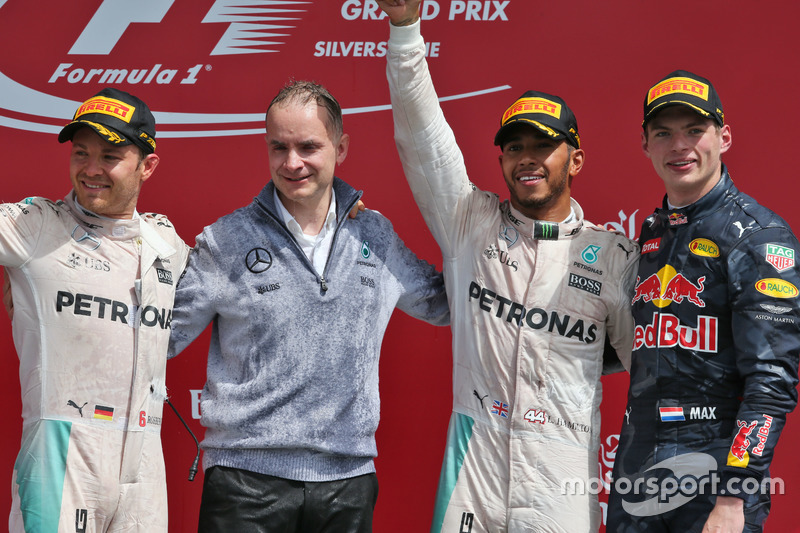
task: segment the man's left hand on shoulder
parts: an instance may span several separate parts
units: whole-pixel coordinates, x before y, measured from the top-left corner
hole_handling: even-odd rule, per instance
[[[354,219],[355,219],[359,212],[363,212],[366,208],[364,203],[360,200],[358,200],[357,204],[353,207],[349,213],[349,218]]]

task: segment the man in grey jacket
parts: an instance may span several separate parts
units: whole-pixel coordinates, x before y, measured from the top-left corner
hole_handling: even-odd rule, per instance
[[[267,109],[266,126],[271,180],[252,203],[208,226],[200,236],[177,290],[170,355],[178,354],[211,323],[213,327],[206,383],[201,399],[202,423],[207,429],[203,443],[205,476],[199,527],[200,532],[239,530],[369,532],[378,489],[373,461],[376,455],[375,434],[379,418],[378,359],[384,331],[395,307],[436,325],[447,325],[449,313],[441,275],[407,249],[386,218],[369,209],[353,220],[346,217],[361,195],[333,174],[348,154],[349,136],[343,133],[340,104],[321,86],[307,82],[293,82],[280,92]]]

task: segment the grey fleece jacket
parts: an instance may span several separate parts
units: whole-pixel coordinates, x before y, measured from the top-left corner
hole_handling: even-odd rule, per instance
[[[270,181],[251,204],[219,219],[198,236],[187,268],[177,287],[169,356],[178,354],[211,323],[213,327],[208,357],[207,380],[201,398],[202,424],[207,428],[203,444],[205,470],[217,464],[300,481],[330,481],[374,472],[373,459],[377,454],[374,436],[379,421],[378,360],[384,332],[395,306],[414,317],[442,326],[450,321],[442,275],[407,248],[384,216],[369,209],[351,220],[346,216],[361,194],[336,177],[334,185],[337,201],[337,229],[323,277],[319,276],[282,221],[273,200],[274,185]]]

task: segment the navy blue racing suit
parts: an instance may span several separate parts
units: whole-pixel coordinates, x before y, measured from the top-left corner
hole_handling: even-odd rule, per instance
[[[666,203],[644,222],[640,237],[641,255],[632,306],[635,323],[630,389],[614,469],[614,482],[609,502],[607,532],[701,531],[718,495],[736,496],[745,500],[745,531],[760,531],[769,509],[769,466],[788,413],[796,406],[800,344],[800,311],[797,304],[800,270],[795,260],[799,242],[785,221],[738,190],[723,166],[721,179],[709,193],[691,206],[668,210]]]

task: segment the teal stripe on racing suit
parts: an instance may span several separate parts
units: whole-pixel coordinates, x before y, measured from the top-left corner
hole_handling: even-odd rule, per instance
[[[72,424],[66,421],[40,420],[32,430],[27,441],[23,443],[15,464],[16,477],[26,531],[35,531],[39,533],[54,533],[58,531],[59,519],[66,468],[66,461]]]

